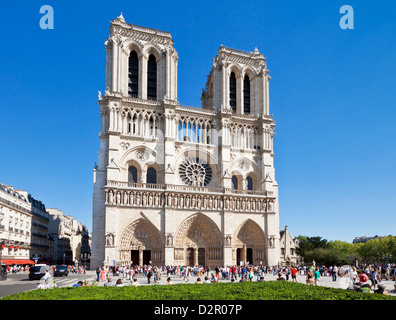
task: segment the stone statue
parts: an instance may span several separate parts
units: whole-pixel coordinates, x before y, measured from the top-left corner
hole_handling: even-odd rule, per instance
[[[172,247],[173,245],[173,238],[172,234],[167,234],[166,239],[167,248],[168,247]]]
[[[134,203],[134,196],[132,191],[130,194],[130,205],[133,205]]]

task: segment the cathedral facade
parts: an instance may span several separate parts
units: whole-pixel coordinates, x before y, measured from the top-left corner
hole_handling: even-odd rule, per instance
[[[91,268],[116,263],[122,264],[229,266],[244,263],[270,265],[278,264],[280,259],[279,234],[278,186],[275,178],[273,144],[275,121],[269,113],[269,76],[265,58],[256,48],[251,53],[220,46],[201,96],[202,108],[197,108],[180,105],[177,100],[177,76],[178,56],[170,33],[126,23],[122,15],[111,21],[109,38],[105,41],[106,53],[106,92],[98,92],[101,119],[100,148],[94,174],[92,248]]]

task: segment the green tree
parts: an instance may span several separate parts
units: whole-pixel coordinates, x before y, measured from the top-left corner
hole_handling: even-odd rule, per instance
[[[364,262],[369,263],[383,263],[394,262],[396,257],[396,238],[392,236],[387,236],[389,237],[384,237],[371,240],[368,241],[357,248],[357,252],[362,258]]]
[[[296,253],[300,256],[306,261],[310,261],[315,260],[311,258],[315,255],[314,254],[315,250],[321,248],[323,249],[327,247],[328,243],[328,241],[318,236],[313,237],[301,236],[301,235],[296,238],[299,240],[299,245],[297,249],[296,247]]]

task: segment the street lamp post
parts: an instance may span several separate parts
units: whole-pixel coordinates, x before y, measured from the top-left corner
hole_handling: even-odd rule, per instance
[[[87,262],[87,261],[91,261],[90,260],[91,255],[88,253],[81,253],[80,257],[81,257],[82,266],[83,264],[85,269]]]

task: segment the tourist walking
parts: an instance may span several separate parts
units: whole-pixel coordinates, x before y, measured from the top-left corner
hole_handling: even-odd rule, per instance
[[[99,266],[96,270],[97,279],[95,280],[99,282],[100,280],[100,275],[101,269]]]
[[[318,284],[318,283],[320,276],[320,272],[318,268],[316,268],[314,273],[315,285],[316,287]]]
[[[332,269],[332,280],[335,282],[337,279],[337,275],[338,267],[336,266],[335,265]]]
[[[310,268],[307,272],[306,279],[306,285],[313,285],[314,283],[314,274],[312,270]]]
[[[103,267],[100,271],[100,281],[105,281],[106,279],[107,273],[105,267]]]
[[[150,268],[147,272],[148,285],[149,283],[150,285],[150,280],[153,275],[153,273],[151,269]]]
[[[291,270],[292,280],[292,282],[296,282],[297,284],[297,280],[296,276],[298,272],[297,268],[294,266],[293,266]]]
[[[371,283],[371,288],[376,289],[376,285],[380,282],[379,276],[378,269],[375,268],[370,274],[370,278],[372,285]]]

